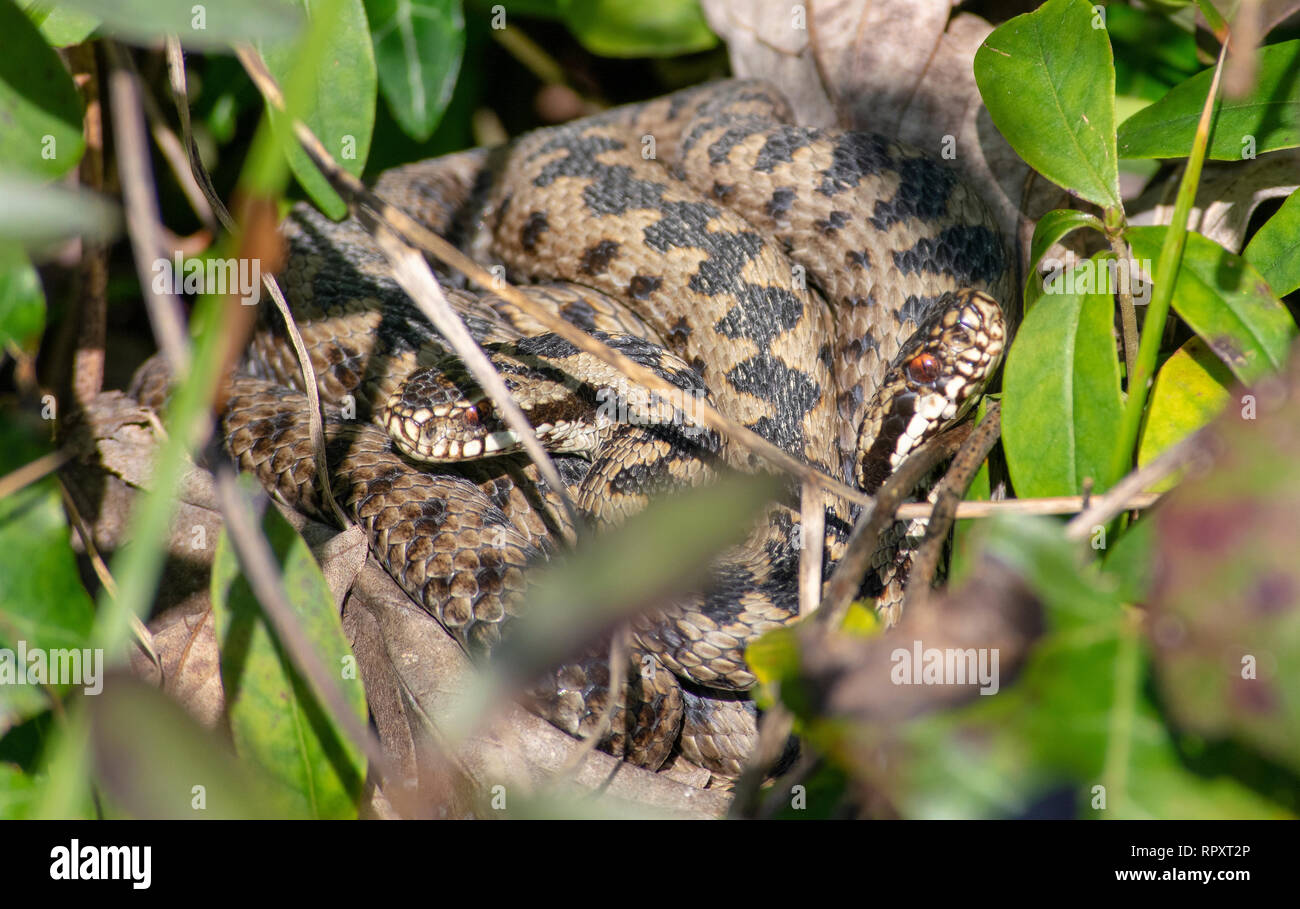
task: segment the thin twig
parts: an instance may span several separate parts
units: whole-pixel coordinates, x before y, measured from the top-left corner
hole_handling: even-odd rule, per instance
[[[88,409],[102,388],[106,353],[106,323],[108,268],[106,244],[100,241],[83,240],[78,273],[79,304],[77,308],[76,337],[70,390],[74,399],[83,410]],[[68,61],[81,95],[85,112],[83,119],[85,150],[78,167],[80,184],[94,191],[102,191],[104,182],[103,116],[95,43],[84,42],[67,50]]]
[[[358,179],[341,168],[307,126],[296,118],[291,124],[301,147],[337,193],[344,197],[355,210],[368,209],[374,217],[387,223],[409,242],[525,312],[555,334],[617,369],[631,380],[666,399],[675,400],[682,394],[679,388],[536,303],[513,286],[505,284],[458,249],[370,191]],[[811,482],[853,503],[868,504],[872,498],[804,463],[766,439],[701,401],[693,404],[692,420],[721,434],[775,466],[804,481]],[[237,56],[269,104],[283,112],[284,98],[257,51],[247,45],[236,47]]]
[[[66,511],[71,517],[98,579],[110,597],[117,598],[117,584],[110,571],[99,552],[94,540],[93,532],[77,506],[65,482],[60,476],[59,484]],[[137,615],[132,614],[130,618],[131,626],[137,643],[157,668],[161,679],[165,675],[163,665],[154,645],[152,634]]]
[[[1159,496],[1141,493],[1145,489],[1185,467],[1205,449],[1208,427],[1188,436],[1166,450],[1145,465],[1131,472],[1104,494],[1094,497],[1089,507],[1066,524],[1066,537],[1072,540],[1082,540],[1088,537],[1093,527],[1105,524],[1123,512],[1133,509],[1135,500],[1151,499],[1149,504],[1154,502]]]
[[[958,504],[955,516],[956,520],[987,518],[999,514],[1062,515],[1076,514],[1090,507],[1083,496],[1060,496],[1028,499],[1014,499],[994,501],[963,501]],[[898,520],[910,520],[929,517],[932,507],[929,502],[906,503],[898,508],[897,515]],[[1143,510],[1154,505],[1162,496],[1155,493],[1137,493],[1127,497],[1120,511]]]
[[[143,92],[141,96],[153,139],[168,165],[194,212],[209,231],[215,232],[218,226],[214,211],[204,189],[199,183],[192,167],[185,146],[168,125],[156,99],[148,92]],[[133,61],[127,59],[134,77],[140,78]]]
[[[182,130],[182,140],[192,174],[209,204],[213,213],[228,233],[236,231],[234,221],[217,193],[205,166],[202,162],[193,132],[187,92],[187,83],[182,46],[176,36],[168,36],[165,45],[170,87]]]
[[[60,491],[66,510],[71,517],[86,553],[101,584],[111,597],[117,597],[117,584],[99,553],[93,538],[93,534],[71,495],[61,476],[59,482]],[[154,658],[156,663],[156,654],[152,654]]]
[[[321,406],[316,375],[304,342],[282,291],[273,275],[262,270],[261,281],[276,307],[295,352],[303,378],[303,388],[308,401],[309,432],[316,472],[323,499],[341,528],[350,528],[354,524],[338,503],[333,493],[331,477],[327,460]],[[233,235],[238,232],[238,226],[217,193],[209,175],[200,158],[192,131],[183,54],[179,41],[174,36],[167,39],[166,50],[171,90],[182,128],[182,136],[194,182],[206,200],[210,210],[227,232]]]
[[[804,483],[801,488],[801,515],[799,545],[800,566],[799,575],[799,615],[804,616],[812,614],[820,605],[824,554],[825,506],[821,492],[814,484]]]
[[[15,493],[55,471],[72,458],[72,452],[66,448],[42,456],[0,477],[0,500]]]
[[[970,483],[1000,436],[1000,402],[991,399],[985,416],[964,442],[935,492],[933,511],[927,523],[924,539],[911,558],[911,568],[904,596],[903,613],[923,606],[928,601],[947,537],[955,518],[957,507]]]
[[[189,352],[186,333],[180,315],[179,303],[171,292],[157,292],[150,265],[160,258],[161,244],[160,218],[155,197],[139,87],[126,59],[126,52],[113,41],[104,41],[111,63],[110,87],[118,169],[121,181],[127,225],[138,275],[153,329],[174,376],[183,376],[188,372]]]
[[[1120,276],[1118,290],[1120,305],[1123,350],[1126,369],[1126,378],[1131,378],[1135,371],[1139,338],[1132,287],[1134,279],[1132,253],[1127,244],[1119,233],[1108,233],[1107,238],[1117,260],[1117,269]]]

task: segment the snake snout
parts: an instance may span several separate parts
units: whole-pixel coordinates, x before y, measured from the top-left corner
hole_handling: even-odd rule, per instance
[[[507,425],[492,401],[463,369],[449,361],[414,371],[389,398],[380,417],[396,448],[410,458],[429,463],[460,462],[517,453],[524,448],[519,435]],[[533,366],[528,366],[494,351],[493,359],[511,395],[547,451],[590,457],[610,431],[593,420],[592,404],[574,390],[583,386]]]
[[[901,348],[871,402],[860,432],[859,449],[865,453],[859,465],[859,484],[872,493],[888,475],[918,447],[962,417],[975,402],[1000,362],[1005,342],[1005,322],[1000,306],[991,296],[971,288],[945,294]]]
[[[520,448],[518,436],[503,424],[490,400],[472,384],[457,382],[436,368],[424,368],[414,371],[396,390],[385,405],[382,417],[384,425],[397,448],[413,459],[436,463],[461,461],[509,453]]]

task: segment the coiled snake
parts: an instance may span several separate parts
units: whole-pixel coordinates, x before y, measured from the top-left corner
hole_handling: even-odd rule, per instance
[[[875,135],[796,126],[780,92],[759,81],[732,81],[703,86],[520,137],[502,149],[473,151],[390,170],[375,191],[486,263],[498,264],[535,299],[667,378],[684,391],[681,403],[650,399],[500,298],[449,286],[448,295],[543,434],[555,437],[556,461],[580,506],[598,526],[620,520],[660,489],[703,482],[722,464],[753,470],[748,453],[689,423],[689,399],[705,395],[721,410],[803,460],[870,492],[921,442],[961,415],[999,362],[1006,332],[996,299],[1010,300],[1008,266],[994,221],[980,200],[943,163]],[[291,251],[280,278],[310,352],[326,408],[329,461],[338,500],[368,530],[373,550],[403,587],[472,653],[488,652],[525,601],[526,569],[572,532],[554,498],[438,334],[412,309],[373,242],[354,220],[336,224],[299,205],[283,226]],[[753,706],[743,695],[756,681],[743,659],[746,643],[798,614],[799,512],[787,502],[772,505],[745,543],[724,553],[701,592],[633,622],[636,661],[626,669],[629,690],[601,747],[655,769],[674,749],[720,774],[734,775],[753,735]],[[269,319],[255,339],[246,375],[234,381],[224,418],[228,448],[240,464],[293,505],[321,514],[297,364],[280,330]],[[550,674],[531,689],[533,708],[576,736],[593,730],[612,688],[606,647],[598,646]],[[826,577],[843,547],[855,512],[838,501],[826,507]],[[907,554],[889,556],[863,584],[870,595],[900,584]],[[592,421],[592,413],[613,401],[620,418]]]

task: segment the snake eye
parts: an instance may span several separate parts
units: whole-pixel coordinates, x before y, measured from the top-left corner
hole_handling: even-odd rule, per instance
[[[479,415],[478,410],[475,405],[468,405],[461,414],[467,423],[476,424],[479,422]]]
[[[939,378],[940,372],[940,363],[934,355],[929,353],[922,353],[910,360],[906,366],[906,372],[909,379],[918,384],[931,384]]]

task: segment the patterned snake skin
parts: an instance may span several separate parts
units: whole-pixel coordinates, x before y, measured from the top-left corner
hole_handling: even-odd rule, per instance
[[[521,137],[501,149],[473,151],[390,170],[376,185],[378,194],[487,264],[497,264],[535,300],[740,422],[808,463],[871,492],[919,442],[960,417],[997,365],[1007,331],[995,300],[1011,300],[1009,268],[993,218],[947,166],[879,136],[797,126],[781,94],[760,81],[710,84]],[[375,553],[404,588],[474,655],[490,652],[526,600],[527,568],[573,535],[554,494],[519,455],[427,465],[380,427],[456,409],[492,431],[491,407],[392,279],[375,244],[354,220],[333,224],[303,205],[283,225],[291,251],[280,279],[310,352],[326,407],[327,453],[338,502],[365,527]],[[796,496],[772,505],[746,541],[722,555],[700,592],[635,619],[627,691],[601,747],[655,769],[675,750],[723,776],[735,776],[754,739],[753,676],[743,658],[748,641],[798,615],[799,517]],[[661,489],[704,482],[722,465],[754,470],[750,454],[677,418],[615,424],[589,451],[554,458],[576,501],[598,527],[621,521]],[[246,375],[234,381],[225,416],[228,448],[240,464],[290,503],[321,515],[298,366],[281,330],[269,318],[253,344]],[[498,297],[461,290],[445,275],[449,298],[524,404],[537,388],[565,387],[592,408],[614,386],[620,406],[638,407],[625,383]],[[572,735],[594,730],[612,691],[607,642],[595,642],[583,656],[548,674],[530,689],[532,707]],[[844,547],[856,511],[837,500],[826,506],[826,578]],[[891,604],[906,567],[906,554],[886,553],[863,591]],[[424,440],[423,455],[481,454],[483,443],[466,436],[453,442]],[[533,422],[548,428],[571,418],[548,392],[538,394]]]

